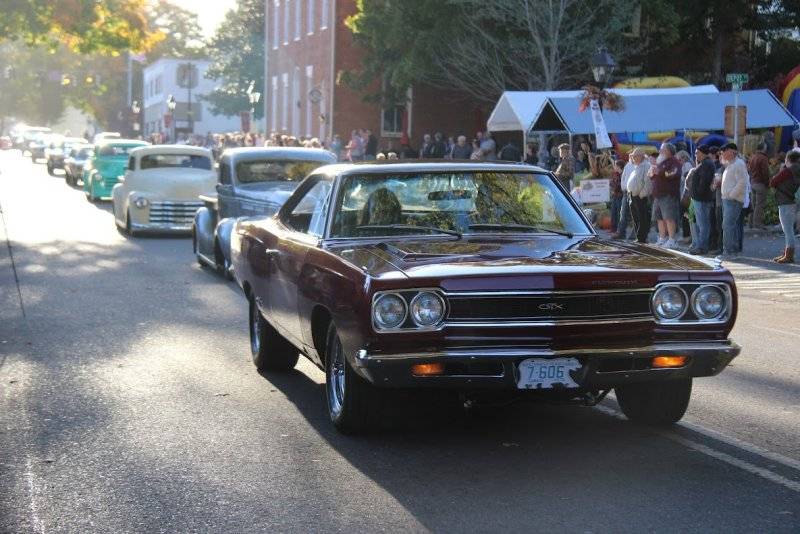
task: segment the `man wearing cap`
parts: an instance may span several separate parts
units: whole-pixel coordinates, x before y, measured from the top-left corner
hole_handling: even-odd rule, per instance
[[[728,143],[722,147],[720,160],[725,168],[723,172],[720,189],[723,206],[723,254],[728,255],[734,255],[741,252],[740,242],[740,215],[745,203],[745,197],[748,191],[749,175],[744,161],[738,157],[738,146],[734,143]]]
[[[706,144],[696,146],[695,153],[696,163],[689,186],[691,199],[695,215],[695,222],[697,226],[697,232],[696,239],[689,252],[696,255],[708,253],[715,193],[712,189],[715,173],[715,167],[713,161],[709,158],[710,150]]]
[[[563,142],[558,148],[560,163],[554,173],[559,182],[562,184],[567,191],[571,191],[571,180],[573,179],[575,170],[575,160],[571,153],[571,148],[569,144]]]
[[[653,214],[657,222],[659,235],[657,244],[669,248],[675,248],[675,239],[679,214],[680,182],[682,165],[675,156],[676,151],[674,146],[670,143],[663,143],[660,148],[656,166],[650,170],[653,183]]]
[[[620,185],[623,195],[618,224],[612,237],[615,239],[625,239],[627,235],[627,231],[630,220],[630,196],[628,192],[628,182],[635,166],[632,160],[632,154],[631,152],[623,169],[620,179]]]

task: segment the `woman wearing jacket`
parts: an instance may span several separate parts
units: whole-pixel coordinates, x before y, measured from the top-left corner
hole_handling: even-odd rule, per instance
[[[787,153],[784,166],[781,171],[770,179],[769,186],[775,190],[775,198],[778,205],[779,219],[785,235],[785,247],[784,254],[773,259],[779,263],[794,263],[796,243],[795,232],[795,225],[797,206],[795,195],[800,187],[800,151],[793,150]]]
[[[627,183],[628,193],[630,197],[630,208],[637,240],[640,243],[646,243],[651,224],[651,220],[649,206],[649,197],[652,191],[652,182],[648,174],[650,166],[645,157],[645,153],[642,148],[637,147],[630,153],[630,159],[634,166]]]

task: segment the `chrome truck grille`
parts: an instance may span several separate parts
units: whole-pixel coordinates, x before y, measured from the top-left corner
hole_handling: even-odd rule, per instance
[[[204,205],[201,201],[172,202],[168,201],[158,201],[150,203],[149,218],[149,223],[156,224],[191,225],[198,209]]]

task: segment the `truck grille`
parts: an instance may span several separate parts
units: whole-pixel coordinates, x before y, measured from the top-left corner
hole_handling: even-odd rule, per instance
[[[193,221],[196,211],[204,204],[199,201],[176,202],[162,201],[157,201],[150,204],[149,217],[149,223],[156,224],[191,225]]]
[[[640,290],[608,291],[541,291],[506,293],[448,293],[449,312],[447,322],[467,324],[473,323],[500,322],[575,321],[575,320],[652,318],[650,303],[652,289]]]

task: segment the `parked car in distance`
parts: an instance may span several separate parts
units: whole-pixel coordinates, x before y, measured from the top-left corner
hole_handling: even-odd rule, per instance
[[[648,424],[670,424],[680,419],[688,406],[693,378],[717,375],[741,350],[728,338],[737,314],[737,293],[732,275],[718,263],[647,245],[602,239],[592,228],[576,204],[551,173],[536,167],[516,164],[391,162],[380,164],[326,166],[309,175],[274,217],[237,220],[231,246],[234,276],[249,300],[251,354],[258,369],[277,371],[293,368],[300,352],[325,371],[328,412],[334,425],[345,433],[367,429],[380,415],[381,397],[388,388],[444,388],[460,392],[474,403],[498,395],[594,405],[614,388],[620,408],[629,419]]]
[[[76,145],[71,148],[69,154],[64,161],[65,179],[67,183],[72,186],[76,186],[78,182],[82,177],[84,166],[88,159],[92,156],[94,148],[92,144],[86,144],[82,145]]]
[[[49,144],[45,149],[45,154],[47,170],[50,175],[55,175],[55,169],[65,169],[64,164],[64,160],[70,153],[73,147],[85,145],[89,142],[84,139],[76,137],[54,137],[49,140]]]
[[[118,132],[100,132],[95,134],[93,138],[93,143],[96,145],[100,143],[105,140],[112,139],[121,139],[122,135]]]
[[[15,129],[12,139],[14,144],[14,148],[17,148],[24,152],[28,150],[31,142],[38,136],[52,133],[52,129],[48,127],[24,126],[20,126]]]
[[[335,162],[335,156],[330,152],[320,149],[281,147],[239,148],[226,150],[220,158],[216,194],[204,195],[200,199],[206,204],[196,213],[193,231],[193,248],[199,263],[208,265],[228,276],[230,271],[230,236],[235,218],[246,216],[269,216],[276,212],[305,176],[318,167]]]
[[[174,145],[153,145],[134,149],[130,151],[127,169],[121,182],[115,185],[112,194],[114,215],[117,228],[130,235],[141,232],[191,232],[196,211],[203,205],[198,196],[213,193],[216,179],[211,151],[200,147]]]
[[[8,150],[14,147],[11,138],[8,136],[0,136],[0,150]]]
[[[121,139],[110,139],[102,141],[95,146],[91,157],[84,165],[82,177],[84,191],[88,200],[92,202],[102,198],[110,198],[113,188],[118,182],[119,177],[124,174],[128,161],[130,151],[136,148],[150,144],[142,140]]]
[[[59,134],[47,133],[40,133],[35,135],[28,145],[28,151],[29,151],[32,163],[37,163],[38,160],[46,158],[46,149],[50,146],[60,142],[63,138],[63,136]]]

